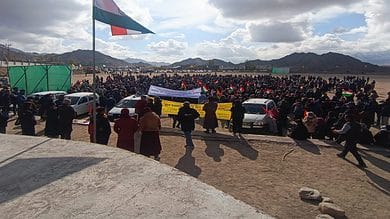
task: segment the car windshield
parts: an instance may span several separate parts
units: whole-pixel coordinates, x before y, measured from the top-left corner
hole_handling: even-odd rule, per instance
[[[70,105],[76,105],[78,101],[80,98],[81,97],[76,97],[72,96],[74,97],[67,97],[65,98],[70,99],[71,102]]]
[[[243,106],[246,110],[246,113],[249,114],[266,114],[265,110],[266,108],[267,107],[263,104],[252,104],[246,103],[248,104],[243,104]]]
[[[115,106],[118,108],[135,108],[135,104],[136,104],[138,100],[122,100]]]

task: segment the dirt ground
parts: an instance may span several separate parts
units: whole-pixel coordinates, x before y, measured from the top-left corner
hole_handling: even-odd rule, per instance
[[[319,212],[316,204],[304,202],[299,199],[298,192],[299,188],[306,186],[320,190],[323,196],[330,197],[334,202],[345,210],[348,218],[389,218],[390,212],[390,164],[389,151],[380,153],[363,151],[361,153],[369,168],[363,171],[356,167],[354,158],[349,154],[346,161],[335,157],[340,148],[318,146],[309,142],[287,143],[276,142],[270,135],[269,140],[245,140],[248,136],[236,137],[220,128],[217,134],[204,134],[198,123],[194,136],[195,149],[191,151],[184,148],[185,140],[179,129],[171,129],[171,120],[166,117],[163,121],[163,129],[161,133],[161,139],[163,150],[161,156],[161,162],[181,170],[247,203],[256,207],[269,214],[278,218],[314,218]],[[86,126],[75,125],[71,140],[82,141],[89,141]],[[19,134],[21,130],[10,122],[7,132],[11,134]],[[109,145],[115,147],[117,135],[113,133],[110,139]],[[38,134],[42,136],[44,123],[40,123],[37,127]],[[283,156],[292,149],[295,149],[283,160]]]

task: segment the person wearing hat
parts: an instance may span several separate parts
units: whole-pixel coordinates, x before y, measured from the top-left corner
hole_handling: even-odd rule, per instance
[[[134,135],[138,129],[139,127],[138,122],[134,118],[129,115],[129,109],[125,108],[121,110],[120,119],[116,120],[114,126],[114,130],[118,135],[117,143],[117,147],[123,149],[133,152],[135,151],[134,148]]]
[[[341,153],[337,154],[337,156],[344,159],[348,152],[351,152],[355,158],[358,162],[358,167],[361,168],[367,168],[366,164],[365,163],[359,154],[357,149],[357,145],[358,141],[361,131],[361,126],[355,121],[354,116],[350,114],[346,114],[345,117],[346,122],[343,126],[341,130],[334,130],[334,132],[340,135],[344,135],[345,137],[345,141],[346,141],[344,149]]]
[[[161,121],[159,116],[155,113],[149,107],[145,107],[143,110],[143,115],[140,119],[139,121],[140,129],[142,133],[141,138],[140,149],[140,153],[145,156],[149,157],[150,156],[154,156],[154,159],[158,161],[160,158],[159,156],[162,150],[161,145],[159,134],[161,127]]]
[[[190,102],[186,101],[185,101],[183,105],[179,110],[178,115],[178,119],[181,124],[181,129],[184,133],[186,140],[186,147],[188,147],[193,148],[194,146],[192,139],[192,132],[195,128],[195,119],[196,119],[200,116],[198,112],[194,109],[190,107]]]
[[[59,132],[61,139],[71,140],[71,137],[73,119],[75,119],[75,114],[76,116],[75,110],[70,105],[71,102],[70,99],[64,99],[62,104],[58,109],[58,120],[61,125],[59,127]]]
[[[96,108],[97,115],[96,116],[96,143],[98,144],[107,145],[108,143],[111,132],[111,127],[108,119],[105,114],[105,108],[101,107]],[[93,117],[91,117],[88,129],[89,135],[90,133],[90,139],[92,143],[94,139],[94,127],[95,123],[93,121]]]

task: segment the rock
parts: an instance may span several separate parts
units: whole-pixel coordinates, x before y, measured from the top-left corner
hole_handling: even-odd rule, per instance
[[[320,214],[316,216],[315,219],[333,219],[335,218],[327,214]]]
[[[322,198],[319,191],[311,188],[306,187],[302,187],[299,191],[299,195],[301,199],[307,200],[311,200],[320,201],[322,200]]]
[[[319,205],[319,209],[322,214],[327,214],[334,217],[344,217],[345,215],[345,211],[335,204],[332,203],[322,202]]]
[[[328,197],[323,197],[322,200],[322,202],[330,203],[334,203],[333,200]]]

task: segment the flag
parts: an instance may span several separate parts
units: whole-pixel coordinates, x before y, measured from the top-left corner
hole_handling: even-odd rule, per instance
[[[113,36],[118,35],[128,35],[141,34],[154,33],[149,30],[128,16],[122,11],[119,8],[113,0],[94,0],[93,11],[93,19],[97,20],[104,23],[111,25],[111,31]]]
[[[186,82],[184,81],[182,81],[181,85],[181,89],[182,89],[186,90],[187,88]]]
[[[239,90],[239,91],[243,93],[244,91],[245,93],[245,89],[242,85]]]
[[[346,97],[350,97],[353,96],[353,91],[349,90],[345,90],[342,92],[342,96]]]
[[[216,92],[217,96],[220,97],[222,96],[222,91],[219,87]]]
[[[202,90],[203,93],[207,93],[208,91],[209,90],[207,85],[203,85]]]

